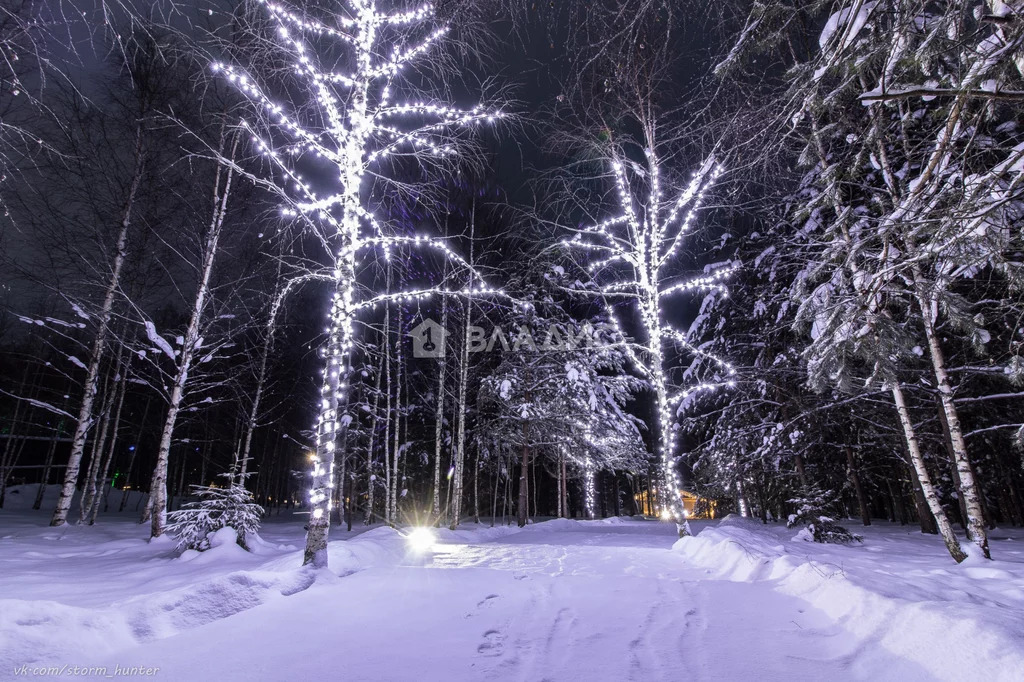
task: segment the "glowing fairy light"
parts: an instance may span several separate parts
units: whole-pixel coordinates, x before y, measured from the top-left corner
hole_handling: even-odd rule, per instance
[[[322,356],[325,362],[318,419],[315,424],[316,447],[311,469],[312,481],[308,496],[311,512],[304,562],[326,567],[335,442],[346,401],[356,314],[381,303],[423,300],[435,295],[500,295],[501,291],[485,286],[477,273],[441,240],[420,236],[393,236],[385,233],[379,221],[361,203],[360,189],[368,178],[385,172],[376,166],[390,156],[421,156],[448,157],[456,154],[453,132],[502,118],[502,113],[480,107],[464,110],[433,101],[393,101],[402,68],[427,54],[448,32],[443,24],[423,31],[422,25],[434,18],[434,4],[427,2],[405,10],[384,11],[372,0],[339,0],[339,10],[327,24],[289,9],[284,3],[259,0],[272,22],[279,49],[292,57],[292,73],[305,97],[318,108],[319,116],[298,116],[306,103],[278,102],[256,79],[237,65],[214,63],[211,68],[236,87],[270,128],[266,133],[244,119],[240,124],[250,136],[254,147],[273,168],[272,188],[286,201],[281,215],[302,220],[322,236],[334,261],[330,268],[333,290]],[[362,298],[356,292],[356,268],[361,252],[379,248],[389,259],[393,249],[432,249],[469,272],[471,284],[461,290],[427,289]],[[301,160],[330,167],[337,182],[334,192],[321,197],[296,169]],[[334,41],[339,46],[326,48],[331,57],[322,63],[315,47]],[[334,59],[341,50],[348,58]]]
[[[596,485],[595,481],[596,473],[596,469],[591,457],[587,456],[584,463],[584,477],[585,499],[586,512],[589,519],[594,519],[596,515]]]
[[[685,335],[664,321],[662,313],[663,300],[678,294],[714,291],[727,294],[723,283],[737,268],[732,265],[715,269],[705,275],[679,282],[670,273],[685,239],[692,229],[707,192],[719,178],[722,168],[713,157],[707,159],[674,201],[666,207],[662,199],[661,169],[656,152],[648,148],[645,152],[649,194],[641,198],[631,186],[624,161],[614,156],[611,168],[622,214],[583,229],[562,242],[562,247],[593,254],[588,269],[600,285],[598,291],[606,300],[624,299],[631,301],[639,311],[646,339],[639,348],[624,343],[623,349],[632,366],[636,367],[651,384],[656,402],[657,441],[655,446],[661,469],[657,504],[661,518],[683,524],[685,520],[681,499],[677,493],[681,484],[674,465],[676,438],[674,413],[687,398],[698,392],[715,390],[732,384],[731,380],[680,387],[670,385],[665,366],[665,354],[671,349],[688,353],[708,362],[730,378],[736,371],[728,362],[690,344]],[[609,320],[621,338],[625,335],[610,303],[608,307]]]

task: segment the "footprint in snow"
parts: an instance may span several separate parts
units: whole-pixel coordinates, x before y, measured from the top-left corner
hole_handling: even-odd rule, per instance
[[[496,630],[488,630],[483,634],[484,640],[477,648],[477,652],[481,655],[491,657],[501,656],[503,648],[504,635]]]
[[[487,596],[477,604],[477,608],[481,608],[492,605],[492,600],[496,599],[500,596],[496,594],[491,594]]]
[[[490,608],[493,606],[493,601],[500,596],[496,594],[490,594],[478,602],[475,610],[465,614],[464,618],[470,618],[480,614],[481,612]]]

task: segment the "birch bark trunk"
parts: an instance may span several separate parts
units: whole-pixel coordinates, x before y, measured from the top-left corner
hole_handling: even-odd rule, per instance
[[[530,449],[528,445],[524,443],[521,450],[521,468],[519,484],[519,498],[517,508],[517,523],[519,527],[523,527],[527,525],[528,519],[529,493],[529,461]]]
[[[156,465],[150,487],[150,504],[151,538],[160,537],[165,532],[167,511],[167,481],[169,456],[174,431],[186,390],[186,385],[198,343],[210,290],[210,284],[234,177],[234,168],[221,166],[217,169],[213,195],[213,211],[203,250],[203,258],[200,270],[200,277],[187,328],[184,336],[176,374],[173,381],[167,412],[160,438]],[[235,158],[240,138],[236,133],[232,144],[231,159]],[[222,131],[221,144],[222,150],[226,141],[226,133]]]
[[[364,525],[371,525],[375,520],[374,513],[376,476],[373,472],[373,459],[377,425],[379,419],[378,415],[382,377],[384,370],[384,358],[382,357],[377,369],[374,392],[373,405],[367,453],[367,505],[364,518]]]
[[[955,465],[960,481],[960,491],[967,514],[967,525],[970,538],[978,547],[986,558],[991,559],[980,494],[970,462],[957,410],[954,403],[952,387],[945,367],[944,354],[935,327],[935,302],[929,299],[925,292],[924,283],[919,269],[915,264],[914,272],[917,297],[927,338],[936,386],[948,429]]]
[[[248,476],[248,465],[251,458],[251,447],[254,433],[257,427],[262,398],[265,388],[269,355],[273,346],[274,333],[281,300],[280,296],[275,296],[275,300],[271,307],[263,341],[257,375],[257,384],[248,416],[243,445],[241,449],[238,474],[238,484],[244,487]],[[279,257],[277,264],[276,281],[280,282],[283,259]]]
[[[106,507],[106,500],[110,487],[106,485],[107,478],[115,454],[127,382],[127,368],[124,368],[124,372],[119,383],[118,396],[116,400],[115,414],[111,428],[111,438],[99,473],[98,482],[93,484],[95,490],[87,521],[88,525],[93,525],[97,519],[101,503]]]
[[[466,315],[460,366],[458,400],[456,413],[457,427],[454,462],[454,489],[452,494],[451,505],[452,511],[449,528],[454,531],[460,522],[463,491],[464,464],[465,454],[465,436],[466,398],[468,374],[470,332],[472,312],[471,300],[467,300],[465,304],[466,308]]]
[[[114,394],[117,389],[111,390],[115,386],[113,377],[108,377],[103,390],[104,397],[100,411],[100,428],[91,450],[85,482],[81,496],[78,525],[84,524],[88,513],[92,505],[96,487],[96,480],[106,446],[111,413],[116,396]]]
[[[440,492],[441,480],[441,462],[442,458],[445,386],[445,380],[447,368],[447,347],[442,347],[439,359],[437,390],[437,399],[435,417],[435,444],[433,482],[432,515],[435,527],[441,527],[441,496]],[[447,296],[442,299],[442,312],[441,329],[447,331],[448,315]],[[446,344],[445,334],[442,332],[442,337],[437,343]]]
[[[394,423],[392,415],[392,378],[390,320],[390,305],[385,303],[385,324],[384,328],[385,350],[385,389],[386,393],[385,416],[385,428],[383,448],[385,455],[385,502],[384,519],[386,524],[393,525],[393,521],[391,517],[391,430]],[[389,265],[388,283],[387,292],[391,294],[391,278]]]
[[[402,395],[403,364],[404,360],[402,337],[402,310],[399,306],[396,324],[396,370],[395,393],[395,423],[393,439],[393,450],[390,494],[389,498],[391,507],[389,515],[393,526],[398,524],[398,498],[400,481],[399,476],[399,462],[401,453]]]
[[[455,448],[455,482],[452,503],[452,512],[449,529],[454,530],[460,523],[463,492],[463,483],[465,451],[466,402],[468,378],[470,334],[472,325],[472,299],[468,298],[465,302],[465,322],[460,367],[457,410],[456,411],[457,427]],[[468,262],[471,268],[474,262],[475,212],[476,201],[474,196],[471,207],[470,218],[470,253]]]
[[[923,493],[927,505],[938,526],[940,534],[951,556],[959,563],[967,558],[940,503],[926,466],[909,412],[902,389],[899,385],[894,383],[890,387],[904,433],[911,460]]]
[[[76,488],[89,429],[92,424],[93,405],[97,395],[101,365],[105,354],[109,326],[125,260],[128,252],[128,236],[131,225],[134,206],[144,171],[143,130],[141,124],[137,129],[134,163],[135,167],[126,202],[122,214],[111,275],[99,313],[96,335],[93,344],[81,403],[64,480],[50,525],[59,526],[65,523]]]

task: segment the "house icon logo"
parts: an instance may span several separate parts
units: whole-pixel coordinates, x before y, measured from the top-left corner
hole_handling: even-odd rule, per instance
[[[445,357],[446,339],[449,333],[442,325],[429,318],[427,318],[409,332],[413,340],[413,354],[415,358],[441,358]]]

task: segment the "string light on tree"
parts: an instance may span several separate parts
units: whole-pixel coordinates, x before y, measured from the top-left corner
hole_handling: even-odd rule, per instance
[[[674,201],[667,203],[663,196],[660,161],[655,150],[653,127],[645,126],[645,166],[626,161],[623,151],[612,152],[611,167],[621,214],[584,229],[562,242],[563,247],[594,255],[587,268],[599,286],[599,293],[607,303],[609,318],[619,334],[624,335],[612,302],[624,299],[634,305],[640,314],[644,339],[636,345],[626,344],[624,348],[631,362],[649,382],[656,402],[656,453],[660,466],[657,512],[665,520],[675,520],[682,535],[687,527],[679,494],[680,484],[675,465],[676,432],[673,414],[688,397],[698,392],[711,391],[730,384],[735,371],[729,363],[689,343],[685,335],[665,321],[662,308],[666,299],[681,294],[711,291],[726,293],[723,282],[737,269],[731,265],[713,269],[702,276],[679,281],[676,275],[683,242],[691,231],[708,191],[721,175],[722,169],[713,156],[707,159]],[[672,385],[666,370],[667,353],[687,353],[712,364],[724,379],[683,387]],[[635,168],[637,177],[631,180],[626,167]]]
[[[308,495],[311,508],[304,562],[326,567],[335,441],[345,423],[343,413],[354,338],[353,320],[360,311],[384,302],[422,300],[438,294],[484,295],[501,293],[482,284],[478,275],[442,241],[425,236],[396,236],[386,233],[380,221],[363,204],[361,189],[368,177],[386,178],[386,170],[378,166],[390,156],[410,156],[424,161],[456,156],[455,131],[502,118],[502,114],[479,106],[465,111],[434,100],[395,101],[406,84],[399,77],[405,67],[428,56],[448,31],[446,26],[429,25],[435,17],[433,3],[424,3],[407,10],[384,11],[373,0],[339,0],[337,12],[324,21],[302,15],[277,2],[258,0],[273,21],[278,48],[292,59],[292,74],[304,101],[277,102],[253,75],[236,65],[214,64],[212,69],[222,74],[249,100],[260,123],[241,122],[251,135],[254,146],[273,168],[272,179],[253,178],[283,198],[283,215],[303,221],[324,242],[332,260],[329,279],[334,288],[323,350],[324,367],[319,414],[315,425],[316,447],[311,459],[312,483]],[[398,248],[431,248],[470,272],[471,285],[463,290],[425,289],[358,300],[356,288],[356,268],[361,252],[381,248],[387,257]],[[337,180],[331,193],[321,197],[296,169],[299,164],[326,167]],[[327,46],[323,63],[313,46]],[[344,72],[324,63],[344,64]],[[311,103],[316,111],[311,115],[304,112]]]
[[[587,456],[584,463],[584,477],[585,499],[586,511],[588,519],[594,519],[596,515],[596,487],[595,483],[596,469],[591,457]]]

